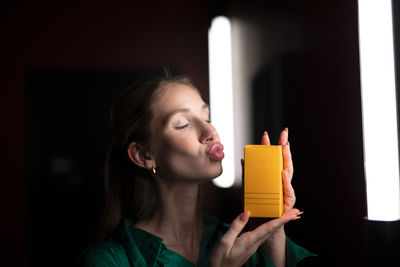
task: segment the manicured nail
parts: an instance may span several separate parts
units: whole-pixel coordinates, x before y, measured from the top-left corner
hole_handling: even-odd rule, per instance
[[[242,213],[239,217],[239,219],[243,222],[247,222],[248,218],[249,218],[250,212],[244,212],[246,213]]]

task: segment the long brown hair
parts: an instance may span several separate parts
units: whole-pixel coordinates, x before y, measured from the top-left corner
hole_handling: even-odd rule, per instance
[[[116,101],[111,112],[112,131],[113,139],[107,155],[105,173],[105,209],[100,224],[100,239],[103,240],[108,238],[123,220],[128,218],[135,222],[148,218],[152,215],[158,202],[158,191],[151,173],[147,170],[136,165],[129,159],[128,152],[128,147],[131,142],[136,142],[147,148],[150,148],[152,135],[150,131],[150,122],[154,115],[151,108],[155,98],[160,91],[169,84],[174,83],[180,83],[195,88],[186,76],[170,77],[167,73],[166,77],[159,77],[137,81],[124,91]]]

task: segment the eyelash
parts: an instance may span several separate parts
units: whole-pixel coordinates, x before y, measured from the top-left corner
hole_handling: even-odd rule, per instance
[[[189,125],[188,124],[184,124],[186,125],[180,126],[175,127],[175,129],[180,130],[185,128]]]
[[[175,129],[180,130],[185,128],[189,126],[189,124],[187,124],[180,126],[176,126]],[[211,120],[204,120],[208,123],[211,123]]]

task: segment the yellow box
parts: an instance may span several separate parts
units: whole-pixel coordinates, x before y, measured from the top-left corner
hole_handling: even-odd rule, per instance
[[[283,198],[282,177],[283,163],[281,146],[251,145],[246,145],[244,149],[244,211],[250,211],[250,217],[267,217],[276,218],[281,216],[283,212]]]

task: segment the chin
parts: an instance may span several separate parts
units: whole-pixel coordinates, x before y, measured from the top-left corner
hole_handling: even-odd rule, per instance
[[[212,172],[214,173],[210,176],[212,176],[211,179],[214,179],[218,177],[222,174],[223,170],[222,168],[222,164],[219,164],[219,167],[215,169],[216,170]]]
[[[223,165],[219,164],[214,165],[214,166],[201,169],[198,173],[201,180],[212,180],[218,177],[222,174],[222,166]]]

